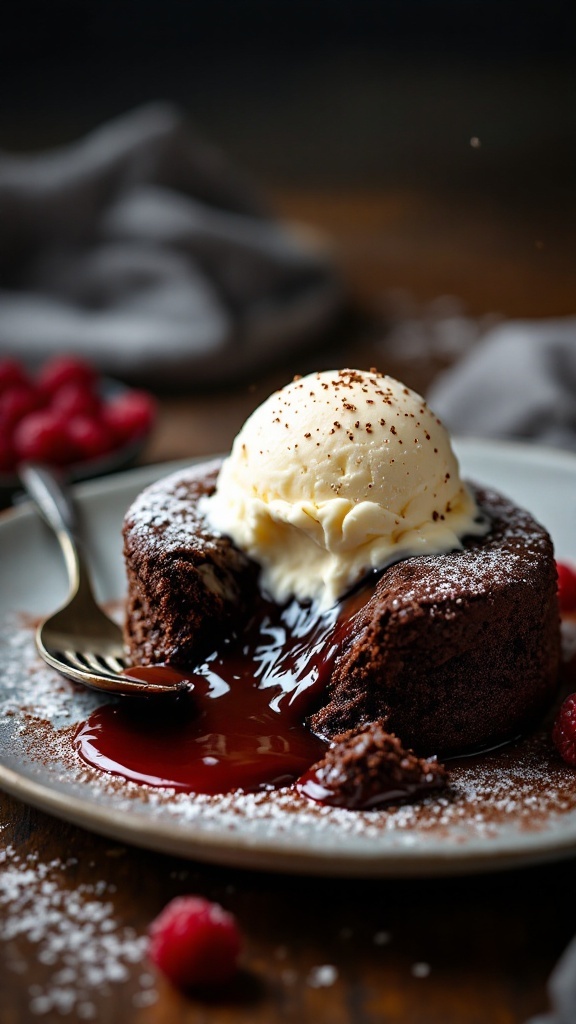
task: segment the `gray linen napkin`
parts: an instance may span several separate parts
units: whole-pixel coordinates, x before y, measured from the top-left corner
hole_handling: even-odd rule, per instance
[[[427,396],[431,406],[452,433],[463,436],[533,440],[542,444],[576,449],[576,318],[506,322],[493,329],[459,362],[435,381]]]
[[[0,354],[14,354],[35,365],[54,352],[77,352],[91,359],[106,373],[153,383],[196,383],[225,380],[309,344],[333,319],[341,303],[340,287],[326,252],[318,243],[286,228],[267,212],[255,189],[214,150],[193,133],[180,112],[169,106],[154,103],[107,124],[76,143],[47,153],[21,157],[0,152]]]

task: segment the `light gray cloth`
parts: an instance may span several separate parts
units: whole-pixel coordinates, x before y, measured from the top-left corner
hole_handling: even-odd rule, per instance
[[[268,213],[256,190],[216,151],[195,135],[180,112],[167,105],[156,104],[137,109],[67,147],[33,156],[0,155],[0,355],[13,354],[35,365],[54,352],[79,352],[94,361],[106,373],[153,383],[197,383],[226,380],[310,344],[332,321],[341,303],[341,288],[324,249],[289,230]]]
[[[576,1020],[576,937],[566,949],[553,971],[548,982],[548,991],[550,1002],[550,1012],[532,1019],[526,1024],[575,1024]]]
[[[486,438],[527,439],[550,445],[576,449],[576,317],[551,320],[515,321],[502,324],[492,330],[459,362],[435,381],[427,396],[431,406],[453,434]]]

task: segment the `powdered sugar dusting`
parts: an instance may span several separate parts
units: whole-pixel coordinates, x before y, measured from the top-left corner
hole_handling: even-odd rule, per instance
[[[204,522],[204,517],[196,502],[192,501],[188,482],[192,479],[215,481],[221,461],[215,460],[197,467],[180,470],[148,486],[137,497],[126,515],[137,534],[146,537],[146,543],[152,548],[156,547],[164,552],[179,551],[186,547],[196,547],[200,522]],[[166,492],[170,493],[169,509],[166,500]],[[207,545],[208,541],[207,536],[202,538]]]
[[[34,976],[42,979],[28,987],[28,1004],[30,1014],[52,1018],[74,1014],[80,1020],[96,1019],[96,995],[100,1006],[102,998],[113,994],[114,986],[127,981],[135,964],[139,964],[146,955],[147,937],[136,933],[132,928],[119,925],[115,916],[113,900],[114,886],[102,880],[74,885],[71,876],[77,862],[74,857],[64,861],[57,858],[44,864],[36,852],[21,858],[11,846],[0,852],[0,940],[8,944],[8,969],[25,976],[30,962],[30,948],[39,967],[34,967]],[[140,990],[133,996],[139,1005],[150,1005],[157,997],[152,973],[144,972],[140,977]]]
[[[540,568],[543,556],[549,558],[550,542],[546,531],[535,523],[534,518],[524,510],[516,508],[513,522],[506,513],[510,507],[497,491],[485,487],[481,489],[483,504],[488,508],[493,519],[492,531],[479,542],[473,540],[461,551],[419,557],[418,599],[443,602],[452,599],[458,604],[463,579],[471,597],[484,594],[488,578],[494,589],[517,582],[537,586],[541,583]],[[408,604],[415,596],[408,589],[401,601]]]

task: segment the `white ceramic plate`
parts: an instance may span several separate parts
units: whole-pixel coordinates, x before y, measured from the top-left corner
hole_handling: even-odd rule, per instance
[[[0,516],[0,785],[8,792],[55,815],[120,840],[197,859],[270,870],[349,875],[425,875],[496,869],[576,854],[576,773],[538,745],[510,751],[502,761],[490,755],[464,769],[458,778],[459,796],[455,801],[443,798],[389,811],[359,813],[318,807],[284,790],[271,794],[198,797],[126,783],[84,766],[70,745],[70,733],[104,698],[70,684],[37,660],[33,643],[33,620],[54,609],[66,596],[66,576],[57,545],[30,505]],[[460,440],[456,445],[465,477],[493,485],[529,509],[552,532],[559,558],[576,562],[576,458],[566,453],[526,446]],[[124,592],[120,531],[124,510],[144,485],[177,467],[172,465],[135,470],[75,487],[89,546],[97,593],[102,601],[119,601]]]

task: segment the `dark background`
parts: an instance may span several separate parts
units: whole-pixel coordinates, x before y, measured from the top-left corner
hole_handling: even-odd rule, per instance
[[[245,0],[124,0],[28,2],[5,6],[0,35],[0,146],[16,150],[33,149],[73,138],[106,118],[154,98],[181,103],[201,129],[257,175],[274,185],[379,186],[400,179],[444,189],[459,187],[519,204],[532,189],[540,202],[553,205],[573,200],[576,144],[574,4],[419,0]],[[470,137],[481,139],[480,152],[470,152]]]
[[[386,282],[428,299],[445,291],[457,293],[474,313],[545,315],[573,312],[570,281],[576,276],[576,39],[573,3],[529,3],[474,0],[211,0],[208,4],[194,0],[24,0],[4,7],[0,35],[0,148],[23,152],[70,141],[112,116],[154,99],[177,102],[195,126],[270,191],[282,215],[308,221],[338,239],[344,258],[366,242],[370,218],[382,217],[382,247],[377,259]],[[359,292],[373,256],[356,252],[353,287]],[[383,199],[375,208],[357,206],[363,195]],[[514,264],[524,261],[525,269],[515,285]],[[490,263],[499,254],[501,263],[490,280]],[[476,286],[481,264],[484,282]]]

